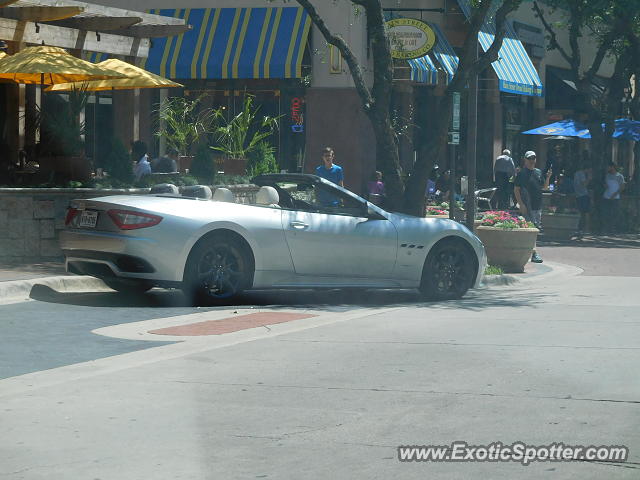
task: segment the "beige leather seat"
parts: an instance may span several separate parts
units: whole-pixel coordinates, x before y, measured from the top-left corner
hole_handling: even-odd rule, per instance
[[[268,186],[262,186],[257,193],[256,198],[256,203],[259,205],[268,206],[274,208],[281,208],[278,203],[279,203],[279,195],[277,191],[274,187]]]
[[[214,191],[212,200],[214,201],[231,203],[235,203],[235,198],[233,193],[228,189],[223,187],[219,187]]]

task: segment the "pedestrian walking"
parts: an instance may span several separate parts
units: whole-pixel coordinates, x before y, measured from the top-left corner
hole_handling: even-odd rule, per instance
[[[573,186],[576,198],[577,207],[580,213],[580,218],[576,234],[578,237],[582,237],[584,233],[591,208],[591,200],[589,194],[588,187],[592,179],[592,167],[588,164],[584,164],[574,175]]]
[[[618,222],[620,195],[625,185],[625,180],[623,175],[618,172],[615,162],[610,162],[607,169],[607,173],[605,177],[605,190],[603,194],[603,217],[604,233],[615,233],[618,228]]]
[[[368,198],[370,202],[376,205],[381,206],[383,205],[385,196],[386,196],[384,183],[382,180],[382,172],[378,171],[375,171],[371,179],[367,184]]]
[[[335,156],[333,148],[327,146],[322,149],[322,164],[315,169],[315,174],[320,177],[332,182],[340,186],[344,186],[343,181],[343,170],[341,166],[333,163]],[[340,201],[336,196],[322,189],[318,189],[318,201],[323,205],[331,207],[339,205]]]
[[[317,167],[315,171],[316,175],[344,187],[343,181],[344,177],[342,167],[333,163],[335,156],[333,148],[327,146],[322,149],[322,164]]]
[[[531,151],[527,151],[524,156],[524,166],[517,175],[515,181],[514,192],[518,205],[520,213],[529,221],[533,222],[538,229],[542,229],[541,215],[542,203],[542,191],[548,187],[552,172],[550,169],[545,176],[540,169],[536,168],[537,157],[535,152]],[[535,263],[542,263],[542,259],[534,248],[531,259]]]
[[[497,208],[506,210],[510,208],[511,202],[510,179],[515,176],[516,172],[514,162],[511,156],[510,150],[504,149],[501,156],[498,156],[494,164],[494,172],[495,184],[497,188],[496,194],[498,201]]]

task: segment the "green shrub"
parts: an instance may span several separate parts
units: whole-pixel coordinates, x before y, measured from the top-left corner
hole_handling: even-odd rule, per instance
[[[504,274],[504,272],[502,268],[498,266],[488,265],[485,271],[485,275],[500,275]]]
[[[217,168],[214,162],[211,150],[207,145],[202,144],[198,148],[196,155],[192,161],[191,166],[190,173],[197,178],[200,183],[210,185],[214,183]]]
[[[266,142],[259,142],[251,152],[249,152],[248,159],[247,172],[251,177],[266,173],[279,173],[279,167],[274,155],[275,149],[271,145]]]
[[[104,161],[104,167],[110,177],[113,179],[121,182],[130,184],[133,180],[134,175],[132,163],[128,152],[123,143],[119,139],[114,137],[111,142],[109,152]]]

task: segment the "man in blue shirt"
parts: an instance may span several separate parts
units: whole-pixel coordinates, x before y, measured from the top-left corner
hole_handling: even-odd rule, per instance
[[[322,158],[323,164],[317,167],[315,171],[316,175],[339,185],[343,186],[343,168],[333,163],[334,155],[334,150],[330,147],[324,147],[322,151]]]
[[[330,147],[324,147],[322,150],[322,158],[323,164],[318,166],[315,171],[315,174],[320,177],[330,181],[338,185],[343,186],[343,168],[333,163],[334,155],[334,150]],[[322,205],[330,207],[338,206],[340,202],[337,197],[321,189],[319,189],[317,193],[317,199]]]

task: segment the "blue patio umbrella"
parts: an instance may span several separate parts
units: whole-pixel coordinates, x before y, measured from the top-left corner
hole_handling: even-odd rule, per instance
[[[588,139],[591,138],[588,128],[583,124],[567,119],[523,132],[523,134],[538,135],[547,135],[573,137]],[[624,118],[615,120],[615,129],[612,137],[623,140],[631,140],[640,141],[640,122]],[[602,129],[606,126],[602,123]]]
[[[588,138],[588,130],[586,125],[576,122],[573,120],[567,119],[561,121],[539,127],[523,132],[523,134],[534,135],[559,136],[575,137],[584,138]]]
[[[636,121],[625,118],[615,120],[615,129],[613,134],[613,138],[617,138],[625,140],[629,140],[640,141],[640,121]]]

